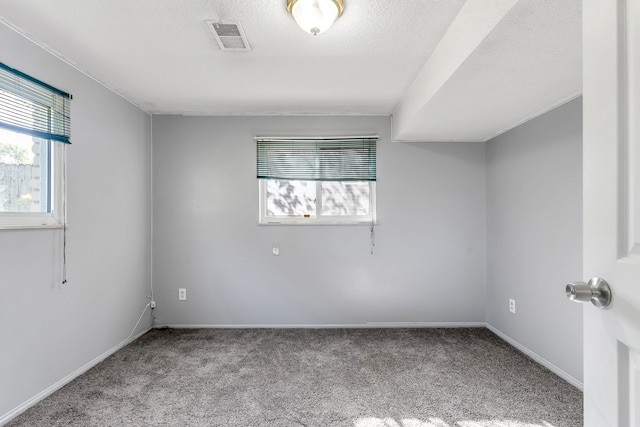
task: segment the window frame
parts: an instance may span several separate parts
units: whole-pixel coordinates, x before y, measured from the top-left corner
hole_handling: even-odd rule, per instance
[[[294,137],[256,136],[256,164],[259,189],[258,216],[258,225],[376,225],[376,158],[378,135],[359,136],[316,136]],[[268,183],[272,181],[283,181],[315,182],[315,216],[295,215],[267,215],[268,201],[267,193]],[[345,183],[357,181],[367,182],[369,186],[369,215],[322,215],[322,183],[327,181]]]
[[[49,144],[49,154],[51,158],[49,165],[49,195],[50,211],[46,212],[0,212],[0,230],[5,229],[53,228],[60,228],[65,225],[65,221],[63,209],[64,205],[63,197],[65,184],[64,167],[66,152],[66,144],[57,143],[51,140],[43,140],[40,142]]]
[[[3,96],[0,114],[0,128],[16,134],[30,135],[34,139],[34,143],[39,142],[45,158],[41,158],[40,171],[41,184],[46,181],[47,192],[46,199],[41,199],[41,203],[46,203],[45,212],[22,212],[16,211],[0,212],[0,229],[47,228],[61,228],[66,226],[66,147],[70,143],[71,118],[70,107],[71,95],[25,73],[0,62],[0,89],[8,96]],[[40,110],[31,109],[31,115],[21,108],[22,101],[40,106]],[[44,143],[47,150],[42,149]]]
[[[258,225],[368,225],[377,224],[376,213],[376,181],[367,181],[370,187],[369,198],[369,209],[370,215],[319,215],[322,205],[321,188],[323,181],[314,181],[306,180],[304,181],[315,182],[316,188],[316,216],[282,215],[274,216],[267,215],[267,184],[270,179],[259,179],[259,216]],[[350,182],[348,181],[342,181],[336,180],[336,182]]]

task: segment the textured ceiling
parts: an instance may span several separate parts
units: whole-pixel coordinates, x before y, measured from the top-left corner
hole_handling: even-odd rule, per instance
[[[209,114],[394,114],[395,138],[406,140],[481,140],[581,93],[580,48],[580,0],[345,0],[345,11],[330,30],[316,37],[303,32],[286,12],[284,0],[0,0],[0,19],[145,110],[154,113]],[[253,49],[249,52],[221,52],[204,20],[239,20]],[[482,126],[486,118],[477,112],[491,113],[490,125]],[[492,13],[480,14],[473,12],[484,8]],[[455,62],[448,51],[458,54]],[[434,85],[431,76],[438,75]]]

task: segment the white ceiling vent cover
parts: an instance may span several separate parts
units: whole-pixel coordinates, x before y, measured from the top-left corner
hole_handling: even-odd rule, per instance
[[[243,29],[238,21],[230,21],[220,22],[206,21],[214,36],[221,50],[226,51],[250,51],[251,49]]]

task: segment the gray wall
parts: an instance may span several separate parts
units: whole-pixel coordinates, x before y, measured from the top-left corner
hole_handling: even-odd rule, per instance
[[[154,283],[158,304],[156,314],[159,325],[365,325],[371,322],[398,322],[445,323],[484,322],[485,240],[485,144],[445,143],[421,143],[411,144],[390,142],[390,119],[386,117],[206,117],[153,116],[154,210]],[[370,229],[365,226],[258,226],[258,184],[255,174],[255,136],[354,135],[379,133],[376,246],[374,255],[370,254]],[[187,288],[188,301],[177,301],[179,287]],[[270,255],[273,243],[280,245],[280,257]]]
[[[486,319],[489,325],[579,381],[582,382],[582,307],[565,299],[564,287],[568,281],[582,279],[582,101],[578,98],[488,142],[487,147],[487,299]],[[516,299],[516,314],[509,313],[508,302],[509,298]]]
[[[62,231],[57,229],[0,230],[0,281],[2,292],[0,307],[0,423],[23,404],[126,340],[146,304],[150,285],[151,149],[149,116],[79,72],[37,47],[0,23],[0,38],[2,46],[2,62],[73,94],[72,109],[72,145],[68,147],[68,284],[61,285]],[[151,318],[147,313],[137,331],[143,331],[149,327]]]

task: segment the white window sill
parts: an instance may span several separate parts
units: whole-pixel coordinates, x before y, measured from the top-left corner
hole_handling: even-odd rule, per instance
[[[356,222],[350,221],[326,221],[304,220],[285,220],[281,221],[275,220],[268,220],[270,221],[260,222],[256,223],[260,226],[280,226],[284,225],[287,226],[291,225],[296,226],[317,226],[334,225],[343,226],[347,225],[358,226],[365,226],[378,225],[378,223],[374,221],[373,223],[370,221],[360,221]]]
[[[0,224],[0,230],[8,230],[31,229],[60,229],[65,227],[64,224],[42,224],[18,225]],[[68,224],[65,228],[69,228]]]
[[[65,227],[65,224],[52,214],[40,214],[36,213],[28,214],[22,214],[2,213],[0,216],[0,230],[34,229],[52,229]]]

